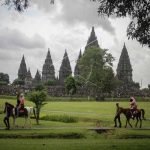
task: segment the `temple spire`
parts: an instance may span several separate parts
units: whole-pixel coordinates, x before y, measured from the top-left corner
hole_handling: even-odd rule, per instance
[[[24,81],[26,77],[27,73],[27,69],[24,55],[23,55],[20,65],[18,72],[18,79],[20,79]]]
[[[99,47],[98,41],[96,36],[94,27],[93,25],[92,30],[90,36],[88,39],[87,44],[85,48],[86,49],[89,47],[93,46],[98,47]]]
[[[134,81],[132,79],[132,67],[130,61],[130,60],[127,49],[125,43],[124,44],[121,54],[118,65],[117,70],[117,75],[118,79],[123,81],[126,82],[130,82]]]
[[[43,66],[42,77],[42,81],[45,82],[49,81],[50,79],[51,81],[55,80],[55,71],[51,56],[50,51],[50,50],[49,48],[47,54],[44,65]]]
[[[41,73],[40,75],[39,70],[37,70],[36,74],[33,81],[33,84],[36,86],[40,84],[41,84]]]
[[[64,85],[62,84],[64,84],[64,80],[70,75],[72,74],[70,62],[68,56],[67,51],[66,49],[63,57],[62,63],[60,67],[59,74],[59,80],[60,84]]]
[[[77,61],[76,62],[74,73],[74,77],[75,75],[76,77],[80,75],[80,73],[79,62],[82,56],[81,48],[79,54]]]
[[[30,67],[27,72],[27,74],[25,80],[25,85],[28,87],[32,86],[32,76],[30,71]]]

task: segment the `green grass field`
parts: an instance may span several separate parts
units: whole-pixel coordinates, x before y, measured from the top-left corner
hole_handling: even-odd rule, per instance
[[[60,101],[54,102],[49,102],[42,108],[41,117],[48,116],[48,120],[40,120],[40,125],[36,125],[35,119],[31,119],[32,126],[31,128],[21,129],[24,124],[24,118],[19,118],[16,122],[20,129],[12,129],[9,131],[3,130],[4,126],[3,121],[4,114],[0,114],[0,149],[16,149],[33,149],[33,148],[38,150],[43,149],[52,149],[77,150],[84,149],[91,150],[103,148],[104,149],[114,149],[121,150],[127,149],[142,150],[142,149],[146,150],[150,149],[150,130],[147,128],[150,128],[150,122],[149,120],[143,121],[143,129],[139,130],[134,128],[133,129],[129,128],[126,129],[124,128],[112,130],[99,134],[93,130],[88,130],[97,126],[102,127],[113,128],[114,124],[113,121],[116,109],[115,102],[93,102],[95,101],[87,102],[58,102]],[[145,117],[148,119],[150,119],[150,102],[141,102],[141,100],[138,104],[139,108],[144,108],[146,112]],[[0,99],[0,112],[4,111],[3,110],[4,102],[8,101],[10,103],[14,104],[17,102],[13,99],[4,99]],[[123,107],[128,107],[129,103],[124,101],[118,103]],[[26,106],[34,106],[31,102],[26,101]],[[125,118],[122,114],[122,123],[124,127],[125,122]],[[134,126],[135,121],[131,120],[131,122]],[[75,117],[76,121],[69,121],[74,119]],[[11,123],[12,125],[12,118]]]

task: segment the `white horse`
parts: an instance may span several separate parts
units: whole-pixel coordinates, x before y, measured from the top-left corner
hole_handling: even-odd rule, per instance
[[[6,129],[9,129],[10,127],[9,121],[9,117],[12,117],[13,119],[13,127],[17,126],[16,125],[16,119],[19,118],[20,116],[18,117],[16,115],[15,111],[15,107],[13,105],[6,102],[5,104],[5,108],[4,111],[6,114],[6,116],[4,118],[4,122],[6,126]],[[27,123],[28,119],[29,121],[29,125],[31,128],[31,119],[30,119],[33,114],[36,119],[36,108],[32,107],[24,107],[24,112],[21,113],[21,118],[22,117],[26,118],[25,119],[24,127],[26,127]]]

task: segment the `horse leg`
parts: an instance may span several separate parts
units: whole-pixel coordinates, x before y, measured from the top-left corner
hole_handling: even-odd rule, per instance
[[[4,120],[5,126],[6,124],[6,129],[10,130],[8,129],[10,129],[9,117],[5,117]]]
[[[138,117],[136,117],[136,122],[135,126],[136,128],[139,121]]]
[[[118,117],[119,126],[121,129],[121,124],[120,115]]]
[[[115,124],[114,127],[117,127],[117,118],[119,117],[115,116],[114,120]]]
[[[13,128],[15,128],[16,120],[16,116],[13,116]]]
[[[6,119],[7,121],[7,117],[4,117],[3,121],[6,127],[7,129],[8,127],[8,125]]]
[[[140,129],[142,126],[142,120],[140,116],[139,120],[140,118]]]
[[[132,128],[132,126],[130,122],[130,119],[128,117],[127,121],[131,128]]]

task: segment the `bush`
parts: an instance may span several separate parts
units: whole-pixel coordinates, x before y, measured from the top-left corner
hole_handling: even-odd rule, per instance
[[[51,115],[48,115],[41,117],[40,120],[51,121],[55,121],[67,123],[74,123],[78,121],[78,118],[76,117],[65,115],[53,115],[49,116]]]

